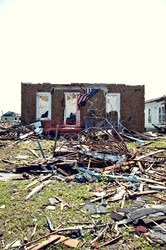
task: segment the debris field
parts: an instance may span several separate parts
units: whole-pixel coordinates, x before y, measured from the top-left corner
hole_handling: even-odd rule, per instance
[[[54,136],[51,141],[49,135],[40,132],[31,126],[27,127],[16,124],[11,125],[5,124],[0,124],[0,189],[1,193],[0,214],[1,223],[0,230],[0,244],[2,249],[25,249],[29,250],[46,249],[137,249],[165,249],[166,243],[166,180],[165,176],[166,170],[166,138],[164,134],[156,133],[139,133],[135,131],[131,131],[122,126],[122,130],[118,132],[114,128],[105,130],[100,127],[89,128],[71,136]]]

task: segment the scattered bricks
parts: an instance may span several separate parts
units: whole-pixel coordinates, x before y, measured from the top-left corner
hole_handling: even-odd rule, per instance
[[[139,236],[144,233],[147,233],[148,232],[148,228],[147,228],[143,226],[137,226],[136,231],[135,229],[136,232]]]

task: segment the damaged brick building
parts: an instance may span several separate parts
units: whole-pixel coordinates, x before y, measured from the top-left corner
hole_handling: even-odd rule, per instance
[[[41,84],[21,83],[21,119],[24,124],[32,123],[39,120],[52,120],[56,124],[63,126],[69,125],[83,128],[87,126],[87,118],[97,117],[98,120],[102,120],[102,117],[106,117],[110,121],[116,121],[118,125],[121,123],[129,129],[135,130],[140,132],[144,131],[144,85],[135,85],[135,86],[120,84],[88,84],[82,83],[60,84],[55,84],[45,83]]]

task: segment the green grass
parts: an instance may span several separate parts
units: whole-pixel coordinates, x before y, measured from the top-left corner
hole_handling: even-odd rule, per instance
[[[6,245],[16,239],[23,240],[25,236],[30,240],[31,235],[34,227],[37,222],[37,229],[34,237],[32,238],[37,238],[50,232],[46,226],[45,228],[46,220],[47,215],[52,222],[55,228],[61,224],[64,227],[74,226],[73,222],[77,222],[81,223],[86,222],[93,223],[98,221],[100,219],[92,219],[90,215],[88,215],[84,207],[79,205],[84,202],[85,199],[89,198],[93,198],[89,191],[93,184],[86,184],[82,185],[78,183],[72,183],[72,185],[67,183],[61,183],[57,181],[51,181],[53,182],[35,195],[29,200],[25,202],[24,200],[29,191],[25,189],[26,185],[31,181],[10,181],[6,182],[0,182],[0,189],[1,197],[0,206],[5,204],[5,209],[0,209],[0,221],[3,226],[1,230],[4,232],[3,239]],[[64,207],[63,211],[60,208],[60,203],[56,205],[55,210],[51,211],[42,206],[48,204],[48,199],[55,196],[57,196],[64,200],[70,207]],[[101,219],[106,223],[111,222],[109,214],[101,215]],[[85,235],[86,240],[91,240],[93,239],[86,230]],[[116,208],[115,204],[112,203],[112,208]],[[15,189],[12,188],[13,185],[17,185]]]
[[[46,224],[46,217],[49,217],[55,227],[62,225],[62,227],[74,226],[73,222],[84,223],[82,222],[96,223],[100,220],[106,223],[115,223],[111,220],[109,212],[97,219],[91,217],[86,211],[84,207],[79,205],[86,199],[93,199],[92,191],[94,191],[94,183],[83,184],[72,182],[69,183],[52,180],[51,184],[47,186],[29,200],[25,202],[24,200],[26,196],[33,188],[32,186],[28,191],[26,187],[33,180],[24,180],[22,181],[16,181],[0,182],[0,192],[1,196],[0,201],[0,207],[5,204],[5,209],[0,208],[0,232],[3,232],[3,236],[0,239],[3,239],[5,246],[15,240],[24,240],[25,236],[30,241],[38,238],[50,232]],[[5,147],[0,147],[0,159],[7,159],[11,161],[15,161],[20,164],[37,159],[28,149],[34,149],[40,156],[40,152],[37,148],[37,144],[34,140],[28,143],[21,142],[11,147],[7,146],[13,142],[10,141],[4,141]],[[136,235],[124,227],[120,227],[125,243],[127,246],[131,245],[135,249],[160,249],[158,245],[151,246],[144,236],[138,237]],[[61,210],[60,203],[56,205],[55,210],[47,210],[45,206],[49,203],[47,199],[55,197],[56,195],[66,202],[69,206]],[[41,143],[46,155],[52,155],[52,149],[54,142],[52,141],[42,141]],[[90,233],[90,230],[84,230],[84,237],[79,241],[85,240],[85,250],[90,246],[90,242],[95,236]],[[120,202],[108,202],[108,212],[115,210],[121,205]],[[25,161],[16,160],[14,157],[18,155],[28,155],[32,157]],[[105,238],[100,240],[101,243],[116,235],[111,232],[106,234]],[[101,182],[97,184],[101,189],[109,184],[109,188],[114,184],[110,183]],[[0,167],[7,167],[11,168],[15,167],[15,164],[6,164],[0,161]],[[166,146],[166,141],[156,141],[153,145],[161,146],[162,145]],[[125,207],[132,207],[134,202],[130,201],[126,201]],[[32,237],[31,237],[35,224],[37,224],[36,234]],[[148,197],[148,203],[152,205],[155,201],[152,198]],[[58,245],[58,249],[68,249],[62,244]],[[134,149],[135,145],[130,143],[130,147]],[[135,227],[128,225],[132,230]],[[4,249],[1,245],[0,249]]]

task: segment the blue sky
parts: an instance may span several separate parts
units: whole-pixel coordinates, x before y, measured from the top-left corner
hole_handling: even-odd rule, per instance
[[[0,110],[6,111],[12,110],[20,113],[20,90],[21,82],[46,82],[59,83],[82,82],[138,84],[145,84],[146,95],[146,99],[157,97],[166,94],[166,75],[165,71],[166,59],[166,1],[162,0],[50,0],[0,0],[0,98]]]

